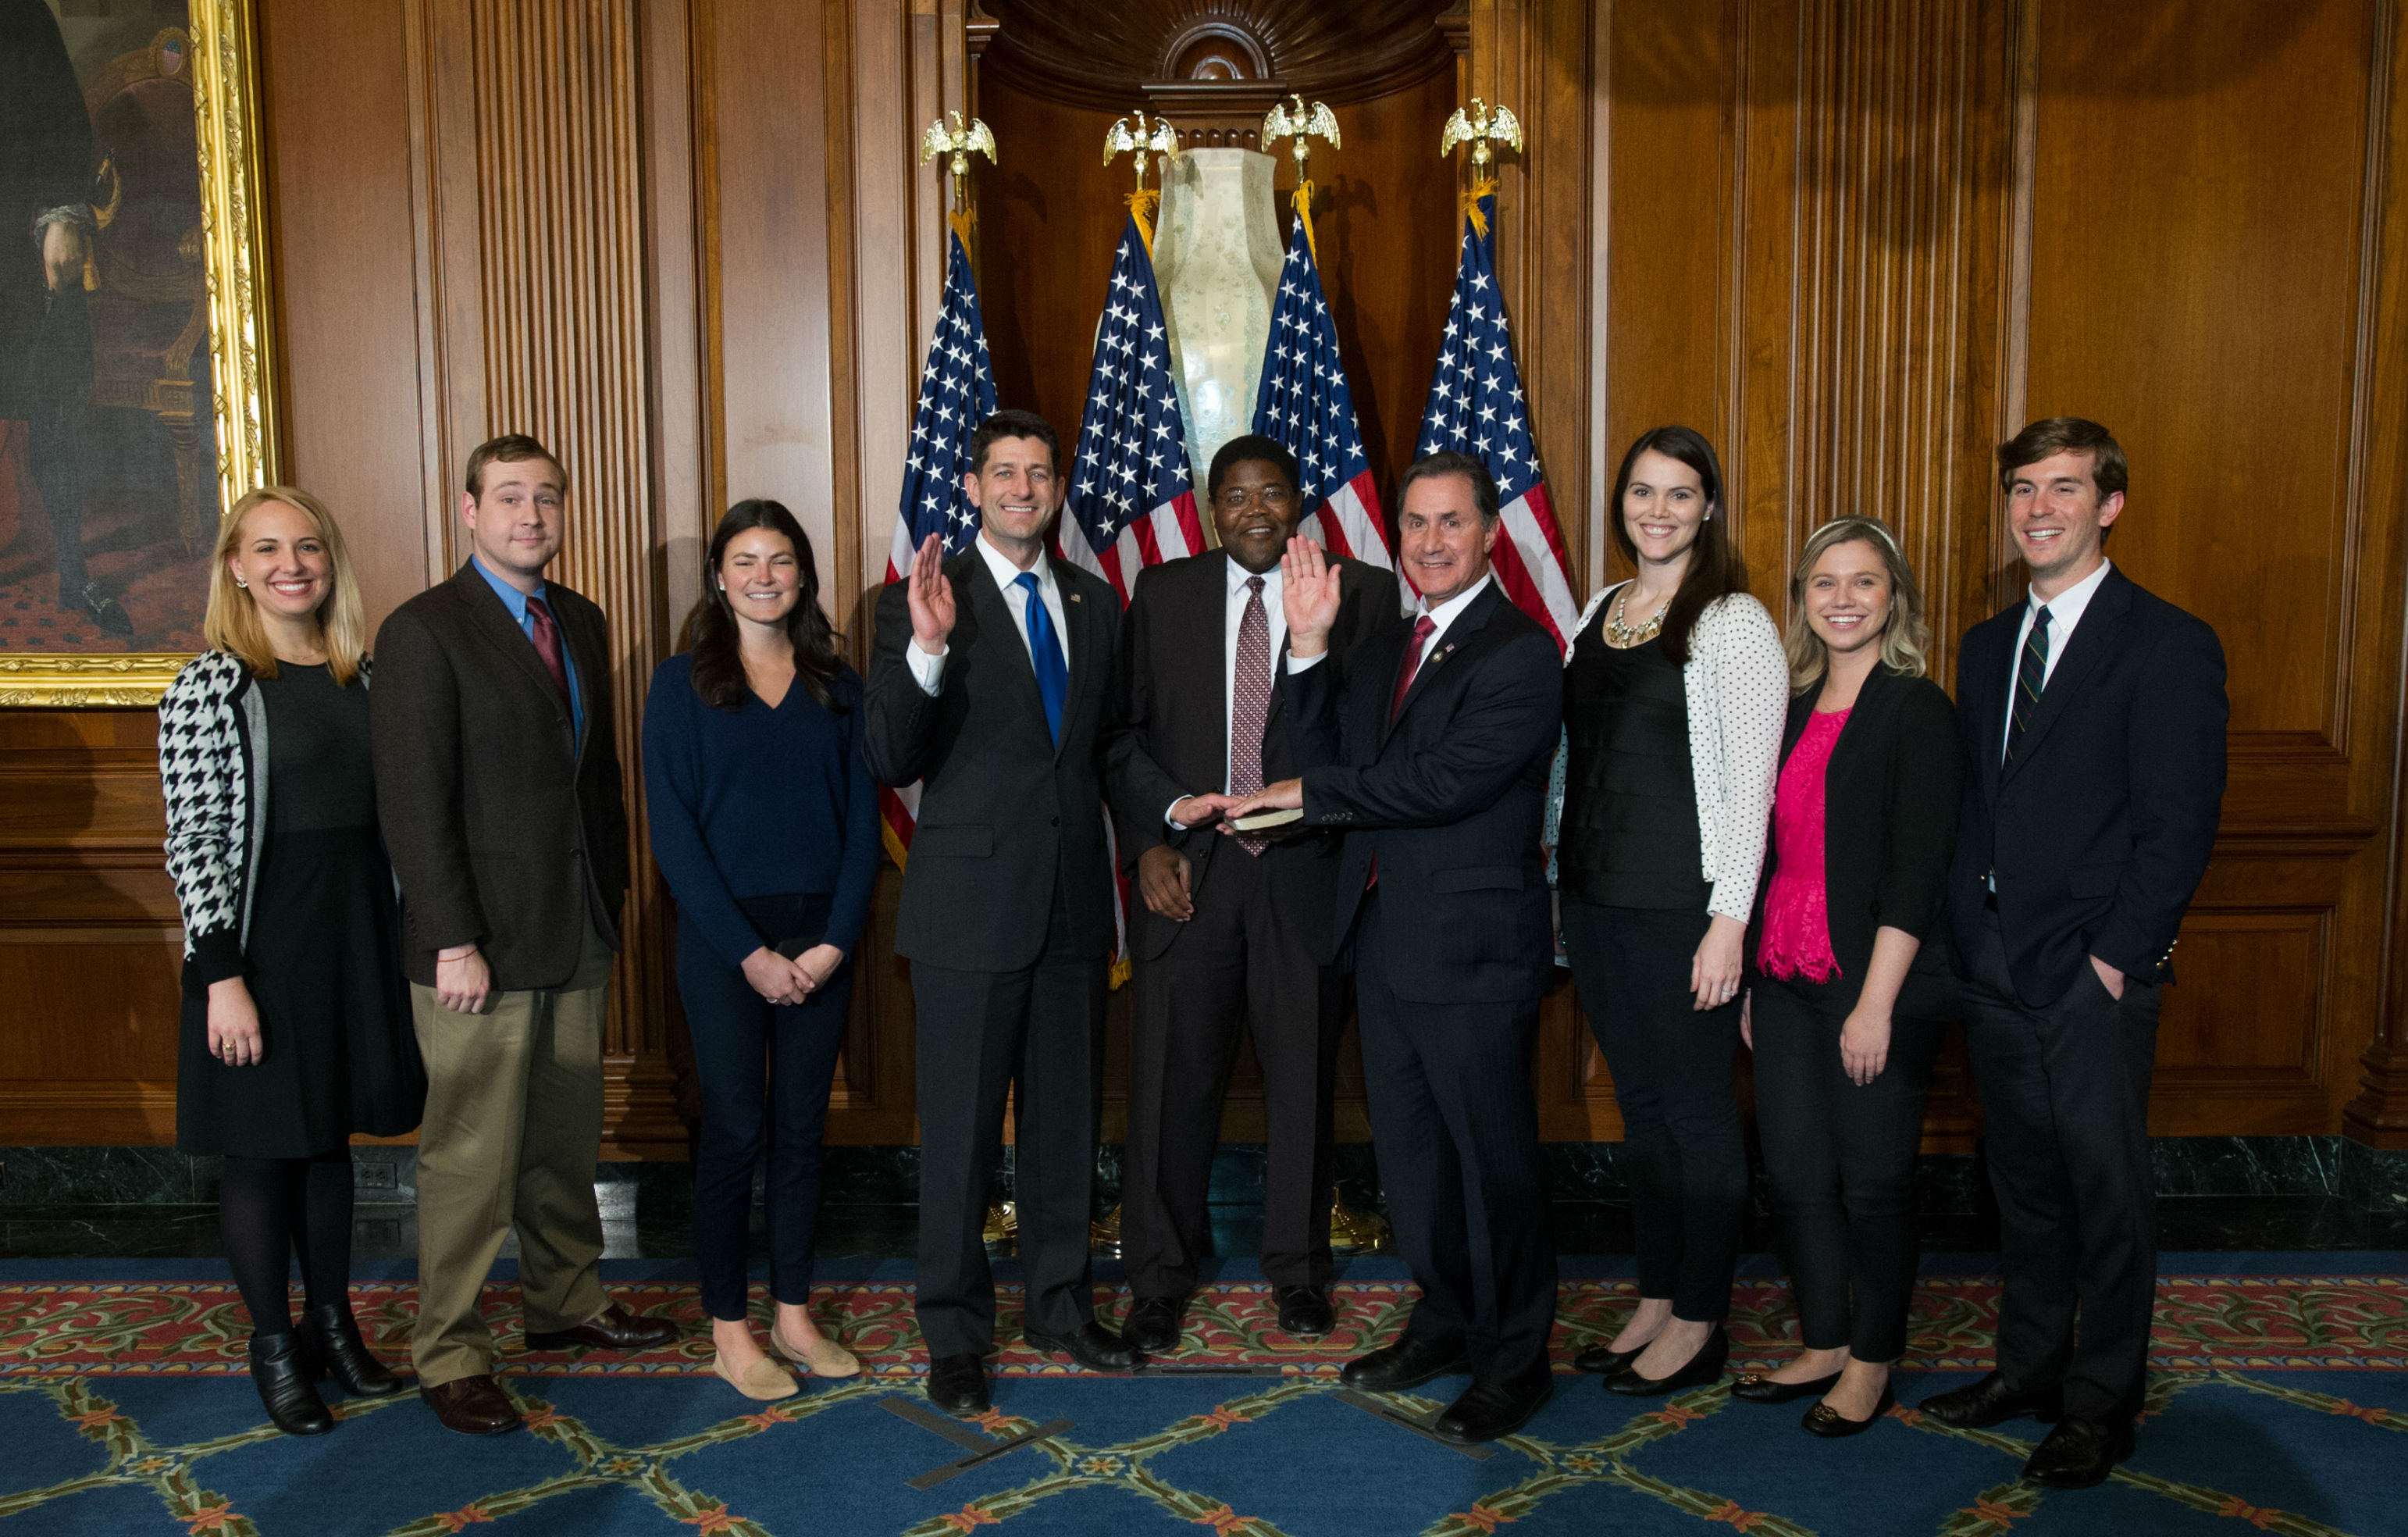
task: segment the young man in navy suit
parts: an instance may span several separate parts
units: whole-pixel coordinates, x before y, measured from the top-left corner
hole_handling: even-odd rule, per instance
[[[2207,624],[2140,587],[2104,558],[2103,542],[2124,509],[2128,474],[2124,452],[2103,426],[2076,417],[2034,422],[1997,452],[2012,529],[2030,575],[2028,596],[1967,633],[1958,666],[1958,714],[1969,757],[1951,883],[1952,913],[1971,1055],[1986,1123],[1986,1157],[2000,1210],[2004,1280],[1995,1371],[1978,1383],[1928,1399],[1921,1411],[1951,1427],[1987,1427],[2026,1413],[2056,1425],[2025,1466],[2026,1477],[2061,1488],[2095,1486],[2130,1452],[2144,1385],[2155,1284],[2155,1205],[2146,1115],[2160,1002],[2178,927],[2212,854],[2226,778],[2225,660]]]
[[[1398,1245],[1424,1294],[1399,1341],[1348,1364],[1345,1386],[1386,1393],[1467,1372],[1473,1380],[1432,1426],[1438,1437],[1461,1444],[1494,1440],[1517,1430],[1548,1401],[1555,1276],[1528,1062],[1540,1000],[1552,976],[1553,920],[1540,849],[1543,796],[1561,722],[1561,654],[1551,636],[1503,595],[1487,560],[1500,531],[1498,488],[1479,459],[1445,452],[1418,460],[1403,478],[1398,559],[1420,596],[1411,619],[1391,618],[1335,677],[1327,649],[1341,585],[1311,539],[1295,540],[1284,566],[1296,758],[1303,771],[1229,809],[1232,820],[1266,809],[1300,809],[1303,826],[1343,830],[1331,931],[1338,961],[1352,960],[1376,1156]]]

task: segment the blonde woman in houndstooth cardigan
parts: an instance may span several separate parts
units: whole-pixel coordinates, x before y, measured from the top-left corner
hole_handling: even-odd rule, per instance
[[[360,592],[332,514],[306,491],[273,485],[245,496],[222,522],[204,629],[210,649],[182,669],[161,702],[160,735],[169,860],[186,931],[178,1099],[178,1148],[223,1157],[221,1228],[252,1328],[251,1372],[272,1420],[288,1434],[322,1434],[336,1424],[315,1384],[328,1373],[347,1396],[384,1397],[402,1386],[366,1349],[348,1304],[353,1132],[395,1136],[417,1126],[425,1089],[399,967],[394,880],[378,832],[366,696],[370,674]],[[296,1335],[287,1297],[291,1258],[298,1254],[305,1286],[305,1314]]]

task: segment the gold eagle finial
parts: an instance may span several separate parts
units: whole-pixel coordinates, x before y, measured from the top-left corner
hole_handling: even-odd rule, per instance
[[[1137,185],[1141,194],[1145,188],[1149,152],[1175,155],[1178,151],[1177,131],[1164,119],[1154,118],[1150,128],[1146,114],[1140,109],[1131,115],[1115,121],[1107,134],[1103,162],[1108,167],[1120,154],[1135,151]]]
[[[1473,96],[1469,114],[1459,108],[1449,119],[1442,131],[1440,156],[1450,154],[1458,144],[1471,143],[1471,164],[1477,174],[1493,161],[1492,141],[1500,142],[1518,152],[1523,147],[1522,128],[1512,111],[1501,105],[1491,110],[1481,97]]]
[[[1293,136],[1292,151],[1299,182],[1305,180],[1311,136],[1317,136],[1326,139],[1335,148],[1340,147],[1340,128],[1331,110],[1325,103],[1313,102],[1308,110],[1302,95],[1295,94],[1293,113],[1285,103],[1276,104],[1265,117],[1261,139],[1266,151],[1280,139]]]
[[[982,120],[971,119],[965,122],[964,114],[956,110],[950,112],[951,128],[942,117],[930,124],[924,134],[920,162],[924,165],[939,155],[951,156],[947,169],[953,181],[955,208],[967,207],[967,180],[971,152],[983,153],[993,164],[996,157],[996,144],[991,132]]]

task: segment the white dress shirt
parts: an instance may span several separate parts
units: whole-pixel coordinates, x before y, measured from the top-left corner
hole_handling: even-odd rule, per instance
[[[1240,631],[1249,598],[1247,582],[1257,575],[1265,582],[1261,596],[1268,624],[1268,654],[1275,666],[1286,635],[1283,598],[1284,575],[1277,564],[1262,574],[1250,572],[1233,557],[1226,559],[1226,596],[1225,611],[1224,663],[1225,778],[1220,788],[1225,794],[1232,789],[1227,775],[1229,754],[1226,733],[1234,717]],[[1171,812],[1191,795],[1182,795],[1165,812],[1165,821],[1174,826],[1179,825]]]
[[[2051,599],[2044,599],[2028,588],[2028,600],[2020,624],[2009,670],[2006,721],[2012,721],[2022,655],[2029,639],[2037,610],[2044,605],[2050,612],[2048,644],[2044,664],[2042,690],[2054,674],[2073,632],[2113,565],[2102,559],[2100,566],[2088,576]],[[2001,761],[2005,758],[2007,731],[2001,730]]]
[[[1417,596],[1413,610],[1415,621],[1426,615],[1433,623],[1432,632],[1425,642],[1416,668],[1436,652],[1447,630],[1469,604],[1494,581],[1492,574],[1485,574],[1465,590],[1432,609],[1427,606],[1426,598]],[[1328,654],[1326,648],[1321,654],[1306,658],[1290,657],[1287,669],[1290,674],[1299,673],[1320,663]]]
[[[981,553],[1012,616],[1014,629],[1035,664],[1027,630],[1026,590],[1017,583],[1023,570],[989,542],[982,532],[972,545]],[[1069,662],[1063,599],[1049,559],[1041,554],[1028,574],[1036,576],[1039,595],[1051,619],[1057,644],[1062,646],[1066,675]],[[939,692],[945,657],[950,654],[950,643],[934,655],[921,650],[916,639],[906,649],[907,665],[924,691],[933,697]]]

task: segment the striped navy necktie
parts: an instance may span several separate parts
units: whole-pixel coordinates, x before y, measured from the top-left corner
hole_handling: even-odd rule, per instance
[[[2045,685],[2050,641],[2050,610],[2044,605],[2036,610],[2019,659],[2014,699],[2006,735],[2005,761],[2012,762],[2017,744],[2028,728],[2029,717],[2035,712]]]

